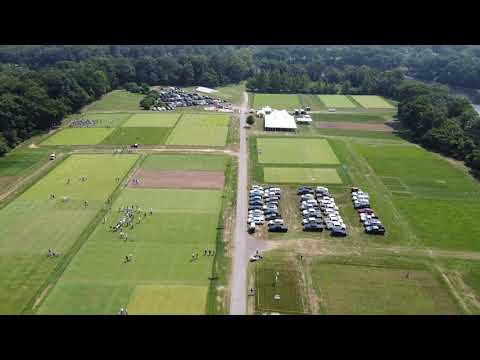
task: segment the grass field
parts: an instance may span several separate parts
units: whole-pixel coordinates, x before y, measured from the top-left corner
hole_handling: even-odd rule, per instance
[[[164,144],[167,137],[170,133],[170,128],[166,127],[119,127],[102,141],[102,145],[128,145],[136,143],[143,145],[160,145]]]
[[[243,93],[245,90],[245,84],[243,81],[242,83],[231,85],[215,88],[219,91],[217,93],[211,94],[215,97],[216,97],[227,100],[233,104],[241,104],[243,100]]]
[[[173,127],[176,123],[181,114],[175,113],[159,113],[151,112],[149,113],[142,113],[134,114],[121,126],[126,127]]]
[[[142,164],[142,168],[149,170],[199,170],[220,171],[224,171],[228,161],[228,157],[224,155],[186,154],[160,154],[156,155],[149,155]]]
[[[40,144],[43,145],[95,145],[101,143],[108,135],[112,133],[113,128],[64,128],[56,133],[49,137]]]
[[[115,90],[111,92],[104,95],[101,99],[94,102],[86,107],[87,111],[91,112],[100,111],[132,111],[141,110],[139,104],[145,95],[132,93],[125,90]]]
[[[93,113],[90,112],[75,116],[76,119],[87,119],[96,121],[95,127],[106,128],[118,127],[124,123],[131,115],[130,113]]]
[[[274,138],[257,138],[258,159],[260,163],[267,164],[312,164],[335,165],[340,164],[334,152],[330,146],[327,140],[323,139],[307,138],[286,138],[276,137]]]
[[[100,224],[79,252],[39,310],[40,314],[114,314],[122,307],[133,307],[133,313],[142,313],[201,314],[205,313],[206,293],[212,268],[212,257],[203,256],[203,248],[215,248],[216,232],[222,192],[214,190],[131,189],[126,188],[114,204],[105,224]],[[119,219],[118,207],[136,203],[142,209],[153,209],[153,214],[145,217],[131,229],[124,230],[128,233],[128,241],[120,240],[118,234],[107,229]],[[126,255],[132,253],[135,259],[130,263],[123,262]],[[191,261],[192,250],[200,254],[198,260]]]
[[[310,107],[311,111],[326,110],[325,106],[320,100],[318,96],[313,94],[299,94],[301,104],[301,108],[303,108]]]
[[[184,114],[175,127],[168,138],[166,143],[169,145],[182,145],[205,146],[225,146],[227,137],[230,119],[230,115],[196,114]]]
[[[430,271],[414,269],[403,269],[382,267],[323,263],[315,260],[311,266],[314,287],[320,300],[320,304],[323,313],[330,314],[396,315],[407,314],[458,314],[459,310],[453,298],[444,284]],[[409,279],[406,278],[408,272]]]
[[[0,281],[0,313],[17,313],[21,311],[63,258],[49,259],[45,255],[48,248],[65,253],[78,238],[83,230],[103,206],[105,201],[116,187],[115,177],[122,177],[130,168],[138,157],[134,155],[72,155],[60,164],[16,199],[0,210],[0,268],[3,275]],[[70,200],[65,203],[60,199],[64,196],[69,196]],[[88,180],[84,183],[78,179],[82,176],[87,176]],[[89,202],[86,208],[83,203],[84,199]],[[51,193],[55,193],[55,199],[50,199]],[[67,184],[68,177],[72,181]]]
[[[253,108],[260,109],[265,106],[269,106],[274,109],[283,110],[283,109],[292,110],[295,108],[300,108],[301,106],[300,100],[298,94],[272,94],[254,93],[253,96]]]
[[[396,134],[392,132],[379,131],[361,130],[346,129],[332,128],[318,128],[311,126],[306,127],[298,126],[298,134],[301,136],[311,135],[318,136],[326,135],[324,136],[333,136],[344,137],[373,139],[398,140],[402,139]]]
[[[318,96],[323,103],[327,108],[355,108],[357,107],[347,96],[343,95],[318,95]]]
[[[337,169],[321,168],[298,168],[300,167],[291,168],[281,167],[281,168],[265,167],[263,168],[264,176],[264,181],[268,183],[291,183],[300,184],[298,183],[307,184],[341,184],[342,180],[338,174]]]
[[[384,99],[382,97],[369,95],[356,95],[351,97],[363,107],[367,109],[394,109],[395,107]]]

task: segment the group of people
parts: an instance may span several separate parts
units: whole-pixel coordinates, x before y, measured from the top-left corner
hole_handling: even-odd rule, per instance
[[[122,307],[118,313],[118,315],[128,315],[128,312],[126,308],[125,309],[123,308]]]
[[[127,255],[125,257],[125,263],[127,263],[133,260],[133,255],[131,254]]]
[[[48,251],[47,255],[50,259],[52,257],[56,257],[60,256],[60,253],[52,250],[53,249],[48,249]]]
[[[137,178],[133,178],[132,180],[132,184],[139,185],[140,183],[139,179]]]
[[[215,255],[215,251],[214,250],[204,249],[204,256],[213,256]]]
[[[95,127],[97,123],[97,121],[96,120],[84,119],[77,119],[79,120],[74,120],[70,123],[70,127],[80,128],[84,128]]]

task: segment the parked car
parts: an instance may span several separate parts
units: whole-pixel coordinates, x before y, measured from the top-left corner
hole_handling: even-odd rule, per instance
[[[268,221],[268,225],[273,225],[277,224],[282,225],[284,224],[284,220],[280,218],[276,218],[278,219],[275,219]]]
[[[331,232],[331,236],[338,237],[346,237],[347,235],[347,234],[346,230],[341,228],[335,227],[334,227]]]
[[[255,233],[256,226],[255,223],[251,222],[248,227],[247,232],[250,234]]]
[[[268,229],[269,232],[279,232],[284,233],[288,231],[288,227],[284,226],[285,225],[280,225],[276,224],[276,225],[269,226]]]
[[[312,223],[308,223],[303,226],[303,231],[308,232],[322,232],[323,230],[323,226],[319,224]]]

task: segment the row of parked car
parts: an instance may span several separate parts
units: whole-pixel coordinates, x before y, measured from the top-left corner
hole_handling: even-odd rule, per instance
[[[360,220],[363,224],[366,234],[373,234],[384,235],[386,230],[384,226],[378,217],[374,212],[370,205],[370,199],[369,194],[364,192],[360,189],[356,187],[352,187],[351,190],[352,202],[359,215]]]
[[[324,229],[330,230],[332,236],[343,237],[347,235],[346,227],[341,216],[340,217],[339,209],[335,202],[334,198],[330,193],[328,187],[318,186],[314,189],[312,187],[302,186],[297,190],[300,200],[300,210],[303,218],[302,223],[303,227],[303,231],[314,232],[320,232]]]
[[[267,222],[269,232],[287,232],[288,228],[286,227],[278,209],[281,197],[281,189],[277,187],[264,187],[257,185],[252,185],[249,194],[248,221],[247,219],[249,233],[254,233],[257,225],[262,225]]]
[[[159,91],[159,100],[165,104],[165,107],[159,109],[162,110],[174,110],[178,107],[184,107],[204,105],[217,105],[227,103],[225,99],[217,99],[209,96],[203,95],[196,93],[183,90],[177,87],[171,87],[169,88],[165,88]]]

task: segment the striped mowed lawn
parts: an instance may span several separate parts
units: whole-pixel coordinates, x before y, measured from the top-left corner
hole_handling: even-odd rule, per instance
[[[357,108],[356,104],[353,103],[347,96],[343,95],[318,95],[318,96],[323,103],[324,103],[326,107],[331,108]]]
[[[150,112],[146,113],[137,113],[132,115],[121,127],[173,127],[176,123],[181,114],[177,113],[161,113]]]
[[[177,123],[167,139],[166,144],[169,145],[182,145],[205,146],[225,146],[228,132],[228,128],[231,116],[223,114],[184,114]]]
[[[368,95],[356,95],[351,97],[363,107],[367,109],[394,109],[395,107],[380,96]]]
[[[100,143],[110,134],[114,131],[114,128],[65,128],[61,130],[49,137],[40,144],[42,145],[96,145]]]

